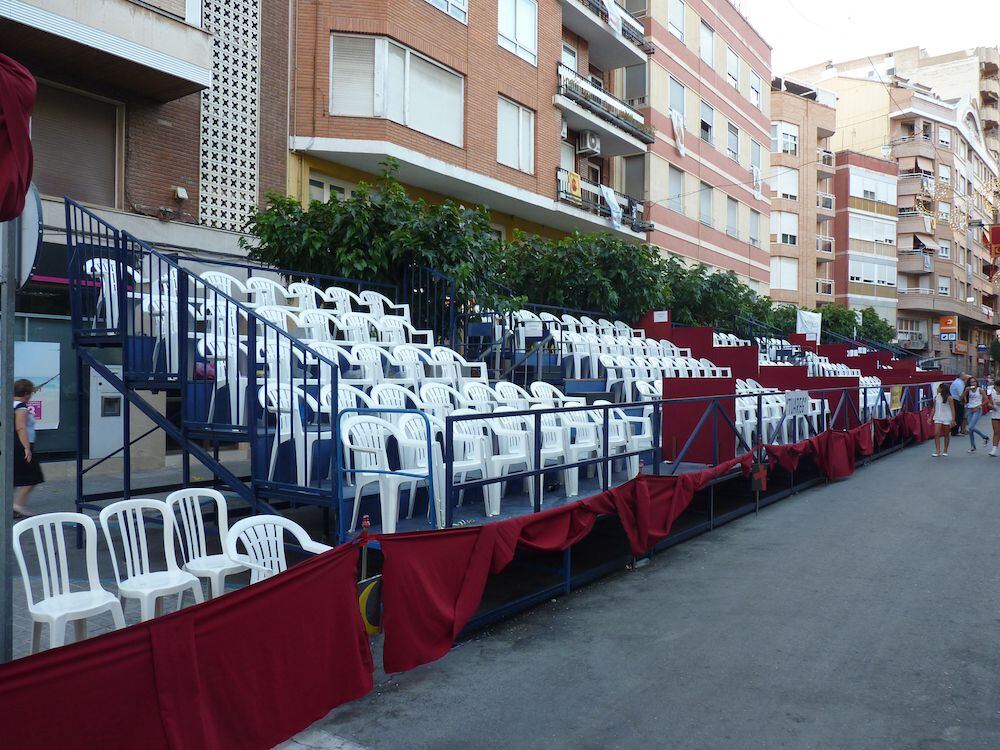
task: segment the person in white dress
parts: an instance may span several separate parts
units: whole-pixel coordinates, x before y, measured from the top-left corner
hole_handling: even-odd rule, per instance
[[[995,457],[1000,449],[1000,379],[997,379],[989,388],[987,392],[987,405],[990,409],[990,416],[992,424],[992,446],[988,456]]]
[[[934,411],[933,415],[935,451],[931,457],[947,456],[950,443],[951,429],[957,425],[955,403],[951,395],[948,383],[940,383],[934,401]]]

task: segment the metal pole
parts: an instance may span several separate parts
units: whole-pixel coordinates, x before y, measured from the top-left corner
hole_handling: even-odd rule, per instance
[[[12,586],[13,467],[14,431],[13,413],[8,403],[0,418],[0,498],[0,662],[9,662],[12,658],[13,625]],[[0,288],[0,371],[0,392],[11,398],[14,374],[13,349],[15,298],[16,284],[15,269],[20,237],[20,222],[16,219],[0,225],[0,250],[3,266]]]

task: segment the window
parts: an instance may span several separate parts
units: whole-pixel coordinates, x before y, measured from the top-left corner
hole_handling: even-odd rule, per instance
[[[863,198],[893,205],[897,202],[896,185],[896,178],[882,173],[851,168],[849,192],[851,197]]]
[[[771,189],[772,197],[778,197],[791,200],[798,200],[799,196],[799,171],[794,169],[781,169],[775,176]]]
[[[646,194],[645,181],[645,155],[625,156],[622,161],[624,174],[624,186],[626,195],[635,199],[638,201],[642,201]]]
[[[881,264],[871,261],[851,259],[849,263],[849,281],[895,287],[897,282],[896,266],[892,265]]]
[[[726,69],[728,82],[737,89],[739,88],[740,70],[740,59],[735,51],[731,48],[727,48],[727,58]]]
[[[938,138],[939,147],[951,149],[951,130],[944,127],[939,127]]]
[[[891,245],[895,245],[896,225],[891,221],[851,213],[849,221],[849,235],[850,239]]]
[[[783,152],[792,155],[798,155],[798,140],[799,130],[798,126],[790,123],[782,122],[774,122],[771,127],[772,142],[771,149],[773,153]]]
[[[938,207],[939,211],[939,215],[943,220],[949,221],[951,217],[951,204],[944,202],[939,202]]]
[[[684,212],[683,192],[684,188],[684,172],[670,164],[668,175],[668,206],[670,209],[683,214]]]
[[[733,237],[738,237],[739,231],[739,202],[735,199],[731,197],[727,199],[727,234]]]
[[[534,65],[537,61],[536,37],[537,21],[537,0],[499,0],[498,19],[498,44],[504,48],[521,57]]]
[[[700,135],[701,139],[710,144],[714,144],[714,109],[702,100],[701,105],[701,126]]]
[[[739,130],[734,124],[730,123],[728,125],[727,155],[732,159],[739,161]]]
[[[352,191],[346,184],[336,180],[333,178],[310,169],[309,176],[309,202],[313,201],[328,202],[331,198],[342,199],[350,195]]]
[[[939,249],[938,250],[938,256],[943,259],[950,259],[952,246],[950,240],[938,240]]]
[[[577,52],[574,47],[564,42],[562,45],[561,62],[564,66],[570,68],[573,72],[577,72]]]
[[[798,244],[797,240],[798,230],[798,215],[793,213],[776,211],[770,214],[771,230],[771,243],[790,245],[794,246]]]
[[[761,214],[755,210],[751,210],[750,214],[749,229],[749,241],[752,245],[759,246],[760,242],[759,235]]]
[[[684,86],[676,79],[672,77],[670,78],[669,101],[669,109],[680,114],[683,120],[685,113],[685,101],[686,91]]]
[[[701,60],[711,67],[714,67],[714,51],[715,39],[713,29],[702,21],[700,28],[700,54]]]
[[[951,278],[944,276],[938,276],[938,294],[944,296],[951,296]]]
[[[684,0],[669,0],[668,15],[668,30],[677,38],[683,42],[685,37],[684,29],[685,27],[685,4]]]
[[[498,97],[497,120],[497,162],[530,174],[534,172],[534,112],[503,97]]]
[[[467,22],[467,0],[424,0],[464,23]]]
[[[771,257],[771,275],[770,286],[774,289],[797,291],[798,287],[798,259],[793,258]]]
[[[762,148],[761,144],[751,139],[751,146],[750,163],[752,168],[756,169],[758,173],[761,171],[761,158]]]
[[[331,38],[331,114],[336,115],[385,118],[457,146],[463,146],[464,120],[464,80],[462,76],[390,40],[378,38],[333,34]]]
[[[951,184],[952,171],[950,166],[943,164],[938,164],[938,176],[941,181],[946,184]]]
[[[707,226],[713,226],[713,196],[714,192],[712,186],[701,182],[699,196],[700,221]]]
[[[762,109],[762,78],[754,71],[750,71],[750,100],[758,109]]]

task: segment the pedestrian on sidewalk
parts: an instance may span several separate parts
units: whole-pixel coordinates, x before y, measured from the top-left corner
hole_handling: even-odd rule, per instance
[[[14,399],[13,403],[16,436],[13,460],[13,483],[15,490],[13,509],[15,518],[21,518],[32,515],[27,508],[28,499],[35,486],[44,482],[43,475],[34,452],[34,444],[36,435],[34,415],[28,407],[27,403],[35,391],[33,382],[24,378],[15,381],[13,391]]]
[[[989,455],[993,457],[997,456],[1000,451],[1000,378],[997,378],[987,391],[987,406],[991,409],[990,416],[992,423],[992,445]]]
[[[947,456],[950,442],[951,430],[957,425],[956,414],[956,399],[951,396],[951,389],[947,383],[941,383],[938,388],[938,392],[935,397],[935,405],[933,417],[935,431],[934,432],[935,451],[931,457]]]
[[[954,404],[955,416],[954,424],[950,435],[956,435],[965,434],[964,425],[964,405],[963,398],[967,383],[970,378],[970,374],[962,373],[950,384],[950,395]]]
[[[971,377],[968,382],[963,398],[963,404],[967,422],[967,431],[971,446],[969,452],[976,452],[975,440],[977,435],[983,439],[985,447],[989,442],[989,437],[977,428],[977,424],[983,415],[987,396],[986,392],[980,386],[977,378]],[[986,412],[993,411],[991,406]]]

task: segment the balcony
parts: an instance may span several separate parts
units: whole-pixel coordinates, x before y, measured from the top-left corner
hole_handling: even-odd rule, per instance
[[[982,78],[980,84],[980,91],[983,98],[988,101],[992,100],[994,103],[1000,100],[1000,80],[993,77]]]
[[[621,22],[621,34],[608,23],[608,15],[602,0],[563,0],[562,25],[588,42],[590,64],[604,71],[645,63],[655,49],[654,45],[645,39],[644,27],[623,8],[616,3]]]
[[[565,65],[560,64],[558,68],[559,87],[553,102],[562,112],[569,128],[575,131],[595,131],[600,137],[600,156],[606,157],[645,153],[647,145],[655,141],[651,128],[645,125],[643,115],[624,102],[595,85]]]
[[[913,171],[899,174],[897,189],[897,195],[901,196],[910,195],[923,195],[930,196],[934,194],[935,188],[935,180],[933,176],[917,171]]]
[[[906,135],[899,138],[894,144],[893,153],[897,159],[904,159],[910,157],[921,157],[932,160],[936,158],[936,150],[933,141],[929,135],[918,134],[916,135]]]
[[[816,295],[819,297],[833,297],[835,288],[834,280],[830,279],[816,278]]]
[[[912,234],[922,234],[933,235],[936,227],[936,217],[930,213],[914,207],[898,208],[898,214],[897,235]]]
[[[997,127],[1000,123],[1000,110],[996,104],[985,104],[981,107],[980,112],[983,122],[984,128],[989,129]]]
[[[816,165],[819,179],[826,179],[834,177],[836,168],[835,160],[835,156],[833,152],[825,149],[818,148]]]
[[[926,349],[928,342],[927,336],[924,332],[918,331],[897,331],[897,339],[900,345],[907,349],[917,351]]]
[[[835,241],[833,237],[821,235],[817,235],[816,240],[817,262],[829,262],[834,260],[835,252]]]
[[[817,191],[817,220],[822,221],[833,219],[835,212],[835,196],[829,193]]]
[[[611,220],[611,213],[602,186],[593,184],[584,180],[579,180],[579,195],[575,194],[571,188],[569,171],[559,168],[557,172],[557,197],[560,202],[575,206],[597,216]],[[615,191],[611,191],[622,211],[622,225],[634,232],[645,233],[653,231],[654,227],[652,223],[643,220],[643,205],[641,201]]]
[[[984,310],[984,305],[964,302],[948,294],[941,294],[928,287],[897,288],[897,304],[899,311],[927,312],[941,314],[957,315],[975,323],[991,326],[995,325],[995,318],[991,308],[989,315]]]
[[[907,274],[929,274],[933,272],[934,266],[934,253],[928,250],[912,249],[899,249],[897,256],[898,260],[897,265],[897,269],[898,273]]]
[[[169,101],[203,90],[211,85],[212,44],[210,35],[198,27],[201,18],[195,18],[196,3],[173,0],[170,4],[160,3],[181,15],[127,0],[89,0],[85,2],[53,2],[49,0],[1,0],[0,10],[0,49],[34,70],[43,70],[60,75],[69,74],[83,83],[109,86],[116,90],[163,102]],[[188,11],[193,16],[187,22],[183,16]]]

